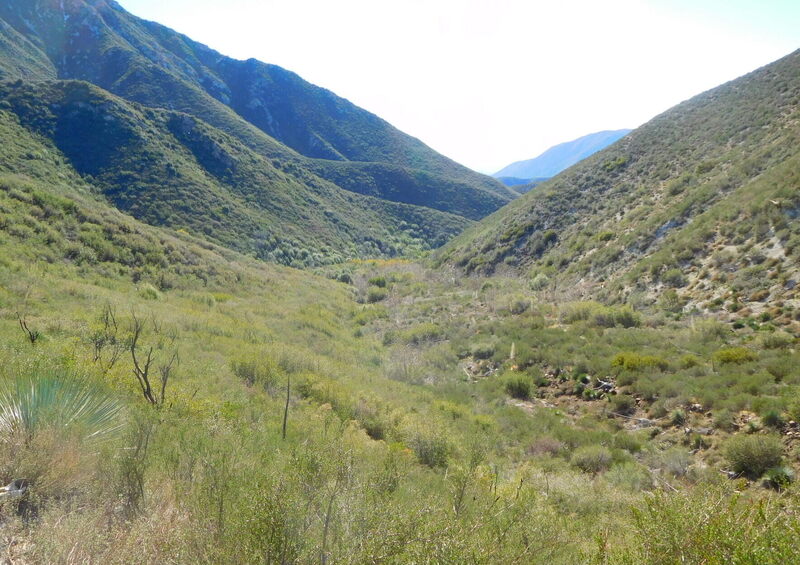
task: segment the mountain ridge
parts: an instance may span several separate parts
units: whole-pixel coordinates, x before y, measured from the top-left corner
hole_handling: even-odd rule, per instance
[[[11,1],[0,6],[0,78],[12,81],[84,80],[132,104],[190,115],[247,147],[248,159],[260,160],[266,172],[280,168],[281,176],[265,176],[279,201],[287,182],[300,184],[318,195],[299,207],[314,205],[316,209],[299,215],[319,215],[330,198],[342,212],[313,224],[332,237],[320,241],[324,247],[350,249],[345,256],[369,256],[356,241],[370,233],[377,240],[377,255],[400,253],[397,246],[389,240],[406,239],[402,232],[415,232],[413,247],[423,249],[438,246],[466,225],[497,209],[517,195],[496,181],[462,167],[366,111],[324,89],[311,85],[290,71],[251,60],[238,62],[163,26],[134,17],[115,2],[75,0],[37,0],[33,2]],[[310,236],[300,227],[275,220],[261,224],[278,237],[288,229],[307,241]],[[336,230],[345,226],[337,219],[349,207],[366,225],[350,222],[345,245]],[[208,171],[219,190],[230,193],[232,180]],[[226,238],[240,250],[252,249],[257,242]],[[200,226],[206,211],[196,205],[194,224]],[[199,167],[214,167],[213,154]],[[163,222],[165,218],[139,216],[149,222]],[[257,168],[250,168],[252,179],[262,178]],[[169,205],[185,216],[177,200]],[[252,123],[242,116],[252,110]],[[346,120],[337,118],[336,112],[344,112]],[[260,231],[248,228],[242,234]],[[90,150],[103,152],[99,145]],[[303,244],[309,254],[314,249]]]
[[[437,173],[448,172],[454,177],[477,179],[484,189],[511,196],[489,178],[474,172],[433,151],[417,139],[398,131],[382,119],[323,88],[305,81],[292,71],[252,59],[241,61],[230,58],[163,25],[135,18],[116,2],[76,0],[36,0],[25,5],[29,10],[13,9],[15,1],[0,9],[0,15],[39,41],[59,78],[86,80],[121,96],[146,105],[158,105],[165,100],[175,104],[168,94],[146,91],[138,76],[167,71],[177,76],[180,81],[167,77],[169,86],[178,92],[192,86],[229,108],[276,140],[308,157],[336,157],[354,161],[376,161],[381,155],[392,162]],[[355,115],[386,137],[390,143],[369,143],[359,136],[341,136],[331,140],[330,112],[315,112],[314,104],[336,112]],[[42,23],[52,28],[43,32],[31,27],[31,22],[63,7],[66,19]],[[305,137],[318,134],[325,129],[328,136],[319,136],[319,142],[330,146],[333,151],[328,153]],[[86,51],[95,54],[102,68],[83,64]],[[193,101],[189,99],[180,107],[170,108],[194,113]],[[302,115],[304,120],[281,119],[285,114]],[[70,29],[70,22],[76,19],[74,12],[85,19]],[[281,83],[283,88],[266,89],[271,83]],[[95,41],[99,36],[105,43],[98,46]],[[78,37],[64,38],[70,31]],[[351,123],[344,121],[340,125],[350,127]],[[128,64],[119,66],[119,58]]]
[[[427,242],[440,244],[464,227],[465,219],[445,213],[368,197],[356,202],[357,196],[322,180],[306,177],[290,163],[274,162],[254,152],[241,142],[189,115],[135,105],[118,98],[89,83],[76,81],[52,81],[35,83],[0,83],[0,113],[12,115],[20,127],[64,156],[59,166],[65,172],[74,171],[119,209],[151,224],[186,230],[217,243],[268,260],[299,266],[341,261],[346,258],[381,254],[396,255]],[[8,163],[5,167],[13,171],[20,165]],[[4,137],[20,137],[19,132]]]

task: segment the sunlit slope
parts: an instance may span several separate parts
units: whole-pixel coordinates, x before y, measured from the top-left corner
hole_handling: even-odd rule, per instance
[[[493,215],[458,238],[439,255],[468,272],[490,272],[507,269],[537,277],[538,273],[562,283],[562,288],[618,297],[641,291],[649,293],[678,287],[680,295],[696,303],[731,293],[745,300],[757,292],[792,298],[800,247],[800,122],[800,51],[676,106],[625,137],[621,142],[585,160]]]

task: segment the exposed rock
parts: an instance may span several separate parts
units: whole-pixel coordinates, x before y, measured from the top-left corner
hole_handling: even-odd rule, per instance
[[[29,481],[26,479],[14,479],[7,485],[1,488],[0,489],[0,500],[19,498],[27,492],[29,485]]]

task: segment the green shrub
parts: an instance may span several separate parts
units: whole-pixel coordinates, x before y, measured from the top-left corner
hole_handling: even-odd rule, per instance
[[[387,288],[387,281],[385,277],[381,276],[377,276],[369,279],[367,284],[380,288]]]
[[[408,441],[409,446],[415,454],[419,462],[432,468],[446,466],[450,448],[449,442],[440,434],[430,430],[420,428],[413,431]]]
[[[713,422],[714,427],[722,431],[731,432],[736,430],[736,426],[733,414],[728,410],[721,410],[714,413]]]
[[[479,342],[470,346],[470,355],[477,359],[489,359],[495,354],[496,350],[496,344],[489,342]]]
[[[676,288],[686,286],[686,279],[682,271],[676,268],[667,271],[661,276],[661,280],[663,283]]]
[[[139,296],[147,300],[160,300],[161,295],[157,289],[151,285],[147,284],[141,287],[139,291]]]
[[[526,400],[530,398],[531,388],[531,380],[529,377],[522,375],[516,375],[507,379],[504,386],[506,393],[510,396],[517,399]]]
[[[530,284],[531,289],[535,291],[539,291],[543,290],[549,286],[550,282],[549,277],[543,273],[538,273],[532,280]]]
[[[691,463],[691,457],[687,450],[679,447],[673,447],[657,454],[655,457],[656,461],[651,465],[663,470],[665,473],[674,477],[683,477],[688,474]]]
[[[795,478],[795,472],[791,467],[783,465],[768,469],[764,477],[766,486],[779,490],[783,490],[793,483]]]
[[[671,417],[671,424],[675,426],[682,426],[686,424],[687,418],[686,414],[683,410],[677,409],[672,412]]]
[[[620,431],[614,437],[614,446],[615,448],[624,450],[630,453],[638,453],[642,448],[642,443],[639,438],[635,434],[623,431]]]
[[[683,297],[680,296],[674,288],[670,288],[661,294],[658,303],[661,308],[667,312],[676,313],[681,313],[686,301]]]
[[[614,465],[604,476],[607,481],[612,484],[634,492],[639,492],[652,490],[653,486],[653,479],[648,469],[637,463],[633,462],[625,462],[625,463]]]
[[[353,320],[358,326],[364,326],[377,320],[388,319],[389,315],[387,309],[379,305],[377,306],[365,306],[360,310],[354,313]]]
[[[387,290],[384,288],[372,286],[367,290],[366,302],[371,304],[379,302],[387,298],[388,294]]]
[[[793,358],[789,357],[781,357],[769,362],[765,367],[766,371],[775,379],[775,382],[780,382],[795,370],[795,363]]]
[[[702,487],[674,493],[663,491],[646,498],[642,507],[635,510],[635,545],[620,548],[623,553],[618,560],[608,560],[615,563],[646,563],[654,565],[689,564],[741,564],[780,565],[797,562],[800,557],[796,534],[798,523],[796,516],[769,500],[754,500],[749,497],[731,495],[727,487]]]
[[[612,396],[610,400],[612,410],[616,413],[624,415],[628,415],[633,414],[636,410],[636,401],[631,395],[619,394],[618,395]]]
[[[593,320],[595,326],[608,328],[615,327],[632,328],[641,326],[641,318],[638,313],[634,312],[630,306],[625,305],[620,307],[613,307],[605,308],[596,313]]]
[[[762,476],[768,469],[779,466],[782,460],[783,446],[779,438],[773,436],[759,435],[736,435],[729,439],[724,446],[724,454],[733,471],[752,479],[756,479]]]
[[[605,447],[598,445],[589,445],[578,448],[573,454],[570,460],[571,464],[584,472],[595,474],[605,471],[610,467],[613,459],[611,451]]]
[[[399,336],[400,340],[408,344],[417,345],[441,339],[444,333],[442,329],[438,325],[431,323],[423,323],[401,332]]]
[[[769,409],[763,414],[762,418],[762,422],[767,426],[773,428],[779,428],[783,426],[784,422],[783,418],[780,411],[776,409]]]
[[[585,388],[581,394],[582,398],[588,401],[596,400],[600,398],[602,393],[600,391],[590,388]]]
[[[237,359],[231,361],[231,368],[236,376],[241,379],[249,386],[258,386],[269,392],[274,392],[276,388],[285,381],[281,369],[274,359],[266,357],[262,355],[254,356]]]
[[[560,315],[561,320],[566,323],[573,323],[581,321],[585,321],[592,326],[609,328],[618,326],[626,328],[637,327],[641,324],[641,317],[628,305],[617,307],[612,306],[608,307],[595,302],[578,302],[565,305],[562,309]]]
[[[668,370],[669,364],[665,359],[656,356],[642,355],[630,352],[624,352],[616,355],[611,362],[611,367],[621,368],[630,371],[639,371],[650,368],[656,368],[662,371]]]
[[[790,347],[795,341],[794,337],[789,333],[782,331],[777,331],[763,334],[760,339],[762,346],[766,349],[781,349]]]
[[[696,325],[696,329],[702,341],[706,343],[722,340],[726,340],[732,333],[729,327],[725,324],[716,320],[711,319],[700,322]]]
[[[520,315],[524,313],[529,309],[531,304],[530,299],[523,296],[512,296],[506,300],[506,304],[501,309],[501,311],[509,313],[513,315]]]
[[[730,347],[721,349],[714,353],[714,360],[719,363],[724,364],[742,364],[753,361],[757,358],[754,352],[744,347]]]
[[[694,355],[690,354],[685,354],[687,355],[682,356],[680,360],[680,366],[684,369],[688,369],[696,367],[700,365],[700,359]]]

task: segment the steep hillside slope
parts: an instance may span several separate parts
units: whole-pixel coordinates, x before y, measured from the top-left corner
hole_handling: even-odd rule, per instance
[[[463,218],[432,210],[352,194],[288,164],[259,155],[234,138],[189,115],[132,105],[84,82],[64,81],[0,83],[3,151],[0,164],[6,171],[25,172],[26,159],[35,161],[43,155],[58,155],[53,165],[57,175],[79,175],[118,208],[150,224],[180,229],[217,243],[268,260],[299,266],[311,266],[364,256],[393,255],[443,243],[467,224]],[[9,151],[12,142],[31,145],[22,158]]]
[[[234,61],[163,26],[135,18],[112,0],[11,0],[0,5],[1,20],[0,71],[5,77],[83,79],[124,98],[147,106],[189,113],[234,136],[264,156],[292,162],[304,168],[312,167],[307,158],[321,159],[312,164],[316,175],[336,181],[340,178],[335,162],[347,161],[364,183],[349,182],[343,188],[393,201],[429,206],[473,219],[481,218],[516,196],[491,178],[471,171],[442,156],[415,139],[399,131],[381,119],[283,69],[255,61]],[[399,167],[406,169],[403,177],[413,179],[411,194],[405,190],[409,184],[394,185],[392,171]],[[23,48],[31,63],[24,66],[16,51],[3,45],[17,45],[19,36],[33,49]],[[452,199],[438,194],[442,184],[445,192],[454,186],[465,195],[451,206]],[[419,171],[429,173],[421,180]]]
[[[621,130],[603,131],[587,135],[574,140],[557,145],[549,149],[534,159],[519,161],[509,165],[493,175],[497,180],[507,177],[526,179],[533,179],[550,178],[565,170],[571,166],[614,143],[632,131],[626,128]]]
[[[573,288],[576,282],[585,283],[587,292],[619,298],[643,291],[653,298],[660,296],[709,308],[718,308],[727,301],[730,310],[738,310],[742,302],[750,302],[757,313],[764,308],[757,302],[768,297],[796,298],[797,265],[800,254],[800,50],[757,71],[698,96],[658,116],[616,144],[568,170],[492,216],[448,246],[440,257],[470,272],[491,272],[501,266],[566,282]]]

